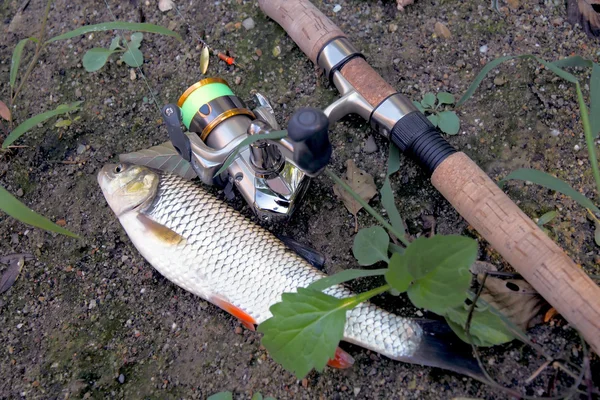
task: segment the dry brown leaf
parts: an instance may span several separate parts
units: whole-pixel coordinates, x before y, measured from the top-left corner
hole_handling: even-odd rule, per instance
[[[540,312],[546,302],[532,286],[522,279],[510,279],[506,280],[488,276],[485,283],[485,286],[481,293],[481,298],[493,306],[505,315],[523,331],[541,322],[542,320]],[[477,279],[481,283],[483,276],[481,273]]]
[[[159,10],[163,12],[171,10],[174,6],[174,2],[171,0],[159,0],[158,5]]]
[[[377,188],[371,175],[362,170],[357,167],[352,159],[348,159],[346,163],[347,167],[346,176],[343,180],[364,200],[367,202],[374,197],[377,192]],[[333,188],[334,192],[343,202],[346,207],[355,217],[355,232],[358,232],[358,225],[357,214],[362,208],[358,201],[355,200],[353,196],[336,183]]]
[[[207,46],[203,46],[201,53],[200,62],[200,69],[202,74],[205,74],[207,70],[209,62],[209,51]]]
[[[0,117],[5,120],[10,122],[11,120],[11,113],[8,107],[4,102],[0,100]]]
[[[442,37],[447,39],[451,37],[452,35],[450,31],[445,24],[442,23],[438,21],[435,24],[434,30],[437,36]]]
[[[548,323],[554,316],[558,315],[558,311],[553,307],[552,307],[545,313],[543,321],[545,322],[543,323]]]
[[[568,20],[572,25],[579,23],[588,36],[600,36],[600,0],[568,0],[568,7],[567,12],[568,16]]]

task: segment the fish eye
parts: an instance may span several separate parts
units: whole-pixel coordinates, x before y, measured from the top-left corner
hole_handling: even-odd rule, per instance
[[[124,168],[122,168],[124,167],[120,164],[115,167],[114,172],[117,173],[117,174],[122,172]]]

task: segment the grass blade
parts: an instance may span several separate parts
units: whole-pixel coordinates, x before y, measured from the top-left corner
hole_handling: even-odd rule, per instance
[[[26,120],[14,129],[3,142],[2,148],[6,148],[10,145],[26,132],[38,124],[41,123],[54,116],[67,113],[76,110],[82,102],[80,100],[69,105],[59,105],[56,109],[39,114]]]
[[[49,39],[46,43],[49,43],[61,40],[69,39],[92,32],[115,30],[119,29],[140,31],[160,34],[175,37],[179,42],[183,42],[181,36],[177,33],[164,27],[148,23],[115,22],[108,22],[92,25],[88,25]]]
[[[592,61],[588,60],[576,55],[552,62],[552,64],[560,68],[569,67],[589,67],[592,65]]]
[[[515,58],[517,56],[504,56],[491,61],[487,64],[483,68],[471,84],[465,93],[461,98],[456,104],[456,108],[460,106],[468,100],[473,94],[479,86],[487,74],[493,69],[505,61]]]
[[[527,56],[519,56],[523,58],[528,58],[533,57],[539,62],[545,66],[545,67],[553,72],[560,77],[572,83],[576,83],[578,82],[577,78],[573,75],[563,70],[553,63],[548,62],[536,56],[525,55]]]
[[[10,78],[10,86],[14,88],[21,59],[24,48],[27,42],[31,41],[31,38],[26,38],[18,42],[14,49],[11,61]]]
[[[331,276],[326,277],[314,282],[306,288],[317,291],[321,291],[334,285],[340,284],[357,278],[375,276],[383,275],[387,272],[387,268],[385,269],[366,270],[358,269],[350,269],[342,271]]]
[[[394,197],[389,178],[386,179],[380,191],[381,197],[381,202],[387,213],[390,221],[393,227],[399,232],[405,233],[405,228],[403,223],[402,218],[396,206]]]
[[[590,81],[590,122],[593,138],[597,137],[600,132],[600,65],[596,63],[593,63],[591,76]]]
[[[76,238],[78,238],[78,236],[63,228],[55,224],[46,218],[34,212],[9,193],[4,187],[0,186],[0,210],[1,210],[10,216],[26,224],[41,228],[45,230],[54,232]]]
[[[387,175],[389,176],[393,174],[399,170],[400,168],[400,151],[398,147],[394,145],[390,142],[389,147],[388,166],[387,171]]]
[[[522,168],[512,172],[498,183],[501,188],[508,180],[513,179],[532,182],[563,194],[569,197],[584,207],[590,209],[596,213],[600,213],[600,209],[589,199],[562,180],[539,170]]]

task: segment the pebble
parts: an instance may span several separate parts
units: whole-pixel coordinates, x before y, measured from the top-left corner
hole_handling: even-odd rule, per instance
[[[355,396],[358,396],[359,392],[360,394],[361,388],[359,387],[355,387],[353,391]]]
[[[95,308],[96,308],[97,304],[96,305],[96,301],[97,300],[93,299],[91,300],[90,301],[88,307],[89,310],[91,310]]]
[[[79,144],[76,151],[77,151],[78,156],[79,155],[83,154],[86,150],[86,146],[82,144]]]
[[[341,5],[337,4],[335,6],[334,4],[333,11],[335,13],[339,12],[342,8]]]
[[[275,46],[272,51],[272,53],[274,57],[278,57],[281,53],[281,49],[280,46]]]
[[[463,68],[465,66],[465,62],[462,60],[458,60],[455,65],[459,68]]]
[[[236,326],[234,331],[235,333],[236,334],[241,335],[242,333],[242,328],[240,326]]]
[[[238,85],[240,85],[242,80],[241,76],[237,75],[239,76],[236,76],[235,80],[235,84]]]
[[[506,82],[506,80],[501,76],[496,76],[493,81],[495,85],[500,86],[504,85]]]
[[[552,129],[550,132],[551,136],[552,136],[556,137],[560,135],[560,131],[556,129]]]
[[[481,54],[482,53],[485,54],[488,50],[488,45],[485,45],[481,46],[479,50]]]
[[[77,98],[81,98],[82,96],[82,92],[80,88],[76,88],[75,91],[75,95]]]
[[[434,32],[439,36],[447,39],[451,37],[452,35],[450,31],[445,24],[442,23],[438,21],[435,24],[434,28]]]
[[[19,238],[18,234],[14,233],[12,234],[11,235],[11,244],[15,244],[15,245],[19,243]]]
[[[255,27],[255,23],[253,19],[251,18],[247,18],[242,22],[242,26],[247,30],[250,30],[254,28]]]
[[[120,374],[118,378],[119,383],[123,384],[125,382],[125,378],[123,374]]]
[[[397,31],[398,29],[398,25],[393,23],[388,26],[388,31],[391,33],[393,33]]]
[[[22,188],[19,188],[16,193],[16,194],[18,197],[22,197],[24,194],[24,192]]]
[[[365,153],[370,154],[371,154],[377,151],[378,148],[374,138],[371,134],[367,139],[364,148]]]
[[[130,80],[135,81],[137,77],[135,71],[136,70],[132,68],[131,70],[130,68]]]
[[[580,149],[580,147],[577,143],[574,147],[574,151],[579,151]]]

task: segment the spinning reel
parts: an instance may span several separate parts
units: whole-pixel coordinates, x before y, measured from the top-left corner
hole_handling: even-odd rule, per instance
[[[281,139],[263,139],[241,148],[228,168],[219,175],[215,175],[229,156],[243,140],[252,135],[269,133],[280,129],[272,108],[266,98],[258,93],[254,96],[258,106],[251,111],[240,98],[235,95],[225,80],[218,78],[206,78],[188,88],[179,99],[177,105],[168,104],[163,107],[162,114],[167,127],[171,142],[181,157],[188,161],[204,184],[222,186],[227,197],[232,199],[234,185],[259,217],[265,220],[279,220],[288,218],[294,211],[308,187],[310,178],[319,174],[329,162],[332,151],[328,136],[329,120],[323,111],[313,108],[302,108],[295,112],[288,123],[288,136]],[[186,133],[182,130],[181,123],[188,129]]]

